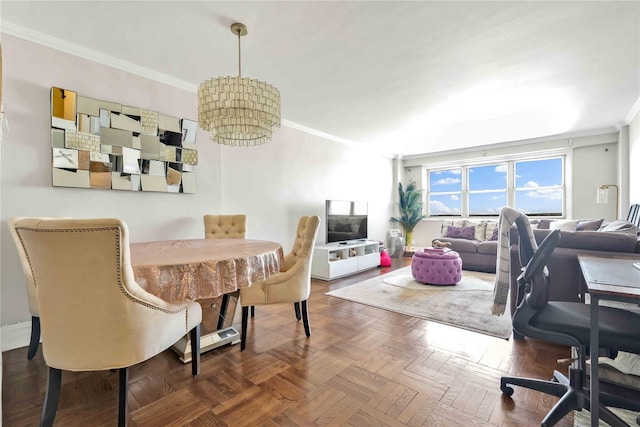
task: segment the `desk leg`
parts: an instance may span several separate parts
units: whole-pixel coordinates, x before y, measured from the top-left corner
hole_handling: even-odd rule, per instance
[[[598,309],[599,300],[598,296],[591,294],[590,311],[591,315],[590,322],[590,400],[591,427],[597,427],[599,424],[599,366],[598,362],[599,350],[599,307]]]

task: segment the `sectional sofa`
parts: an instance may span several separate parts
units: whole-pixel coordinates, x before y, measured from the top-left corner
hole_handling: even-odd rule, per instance
[[[496,261],[498,244],[497,233],[497,221],[489,220],[467,220],[443,221],[441,236],[437,240],[450,243],[449,248],[459,253],[463,265],[463,269],[477,271],[495,273],[496,269]]]
[[[577,254],[610,255],[624,255],[640,259],[640,243],[636,226],[626,220],[618,220],[595,229],[589,229],[581,230],[562,225],[548,229],[534,227],[533,232],[538,244],[550,233],[551,229],[560,228],[560,239],[547,265],[550,283],[549,290],[549,299],[563,301],[581,301],[583,296],[587,291],[577,258]],[[514,312],[522,297],[518,292],[517,279],[522,269],[518,254],[519,249],[518,234],[514,226],[510,233],[510,311]]]

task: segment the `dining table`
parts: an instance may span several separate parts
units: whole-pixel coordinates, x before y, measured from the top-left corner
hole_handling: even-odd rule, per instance
[[[284,259],[282,246],[278,243],[264,240],[238,239],[184,239],[141,242],[130,244],[130,257],[135,279],[140,286],[148,292],[168,302],[199,301],[203,307],[203,325],[201,337],[201,353],[224,345],[239,343],[239,333],[230,325],[235,309],[230,314],[226,306],[220,302],[225,294],[237,296],[240,289],[254,285],[279,272]],[[181,360],[187,364],[191,359],[189,338],[188,334],[171,348],[179,354]],[[218,319],[227,319],[226,328]],[[206,328],[209,319],[215,326]]]

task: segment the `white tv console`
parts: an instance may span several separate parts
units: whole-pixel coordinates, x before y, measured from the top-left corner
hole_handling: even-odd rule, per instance
[[[358,240],[356,241],[349,241],[345,244],[335,243],[315,246],[312,259],[311,277],[327,281],[337,278],[349,275],[365,270],[377,267],[380,263],[379,242],[367,240]]]

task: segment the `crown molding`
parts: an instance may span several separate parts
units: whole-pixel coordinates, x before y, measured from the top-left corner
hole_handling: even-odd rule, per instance
[[[282,125],[301,131],[305,133],[313,135],[349,146],[353,148],[362,149],[367,149],[366,144],[357,142],[332,135],[288,120],[282,118]],[[384,157],[393,158],[394,154],[387,152],[381,152],[375,149],[373,150]]]
[[[132,63],[79,45],[8,21],[2,21],[1,32],[53,49],[72,55],[86,59],[120,70],[197,94],[197,85]],[[283,119],[282,124],[287,127],[352,147],[361,149],[365,148],[362,144],[325,133],[291,121]],[[391,153],[378,153],[387,157],[393,157]]]
[[[420,154],[415,154],[403,156],[401,160],[410,160],[421,159],[430,156],[438,156],[472,152],[481,152],[485,150],[516,146],[521,146],[544,142],[565,140],[569,147],[573,146],[572,138],[577,138],[611,134],[615,134],[620,131],[613,126],[612,127],[573,132],[562,134],[551,135],[521,140],[509,141],[491,144],[481,145],[473,147],[460,148],[448,150],[436,151],[428,152]]]
[[[636,116],[640,111],[640,95],[625,118],[625,122],[628,126],[631,122]]]
[[[120,70],[191,92],[197,92],[197,85],[132,63],[58,38],[8,21],[3,21],[1,30],[4,33],[69,54],[80,57]]]

